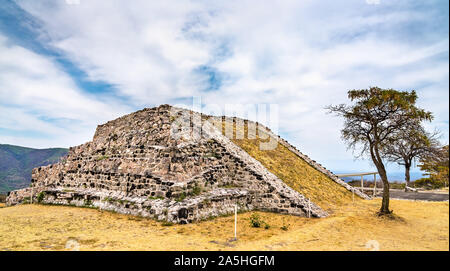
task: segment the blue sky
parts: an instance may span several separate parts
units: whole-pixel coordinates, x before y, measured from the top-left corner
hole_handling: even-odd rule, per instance
[[[33,147],[66,147],[81,144],[91,139],[97,125],[127,113],[165,103],[190,103],[192,96],[201,97],[204,104],[279,104],[279,133],[302,151],[336,172],[373,170],[369,161],[356,161],[340,140],[341,120],[325,113],[324,106],[346,102],[346,90],[375,86],[405,90],[415,89],[419,96],[419,105],[433,112],[436,120],[426,125],[429,130],[438,129],[442,132],[442,143],[448,143],[449,53],[449,1],[400,1],[372,0],[326,1],[200,1],[170,1],[42,0],[6,0],[0,7],[0,142]],[[390,165],[390,171],[401,171],[400,167]]]

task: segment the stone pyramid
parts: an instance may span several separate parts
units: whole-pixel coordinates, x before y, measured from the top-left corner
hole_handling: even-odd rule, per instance
[[[233,212],[236,205],[240,211],[258,210],[312,217],[327,217],[327,212],[290,187],[222,133],[222,121],[236,121],[232,118],[206,116],[192,111],[164,105],[154,108],[144,109],[98,126],[93,140],[82,145],[70,148],[69,154],[60,163],[34,169],[32,173],[32,185],[28,188],[10,192],[7,201],[8,206],[29,201],[43,203],[92,207],[178,223],[189,223]],[[271,134],[298,156],[333,181],[351,191],[350,187],[327,170],[304,155],[276,135]],[[359,197],[367,198],[364,194],[354,191]],[[196,119],[200,125],[194,124]]]

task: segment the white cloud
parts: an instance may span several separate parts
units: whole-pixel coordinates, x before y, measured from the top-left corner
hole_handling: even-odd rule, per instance
[[[43,39],[79,66],[93,80],[103,80],[116,86],[119,94],[129,97],[136,108],[168,102],[172,99],[201,95],[204,102],[221,104],[234,103],[280,103],[280,129],[286,133],[291,141],[313,157],[324,163],[342,160],[352,162],[352,157],[340,140],[341,121],[325,114],[324,105],[346,102],[346,90],[374,86],[406,90],[417,89],[423,106],[435,112],[437,126],[448,120],[448,83],[448,61],[437,55],[448,54],[448,35],[428,36],[424,31],[405,36],[412,23],[426,26],[432,13],[410,8],[409,4],[384,2],[377,5],[367,5],[366,1],[335,2],[299,1],[272,1],[263,3],[252,1],[132,1],[83,1],[78,5],[68,5],[61,1],[50,4],[39,4],[35,1],[20,0],[19,4],[43,23]],[[192,72],[201,65],[211,66],[224,75],[223,84],[218,91],[201,92],[207,80],[200,80]],[[40,97],[26,89],[27,82],[23,81],[23,101],[32,97],[38,101]],[[62,77],[54,88],[71,86],[70,79]],[[71,107],[76,108],[85,102],[77,104],[81,97],[73,99]],[[66,116],[81,119],[92,113],[77,117],[74,110]],[[98,110],[104,119],[108,108]],[[62,100],[65,94],[53,98]],[[99,102],[89,98],[88,103]],[[43,102],[38,106],[47,106]]]
[[[76,63],[82,70],[86,71],[91,80],[103,80],[111,83],[117,87],[120,93],[131,97],[137,105],[152,104],[160,103],[171,97],[192,95],[196,91],[190,84],[189,77],[193,69],[207,61],[209,52],[207,44],[186,39],[181,31],[189,15],[199,9],[195,5],[191,5],[189,1],[181,1],[173,5],[163,1],[136,1],[132,6],[124,2],[106,1],[87,1],[75,6],[68,5],[58,2],[53,5],[38,5],[34,2],[21,1],[26,9],[45,23],[45,28],[51,39],[50,44],[65,53],[69,59]],[[54,16],[46,16],[50,12]]]
[[[5,143],[11,143],[35,147],[62,146],[66,147],[86,141],[91,138],[95,129],[95,125],[108,120],[126,112],[123,106],[108,105],[82,93],[68,75],[61,71],[57,65],[47,58],[37,54],[22,47],[10,44],[6,38],[0,35],[0,128],[7,129],[11,132],[16,132],[14,136],[0,135],[0,142]],[[32,139],[29,134],[41,134],[40,140]],[[17,131],[25,131],[22,137],[17,137]]]

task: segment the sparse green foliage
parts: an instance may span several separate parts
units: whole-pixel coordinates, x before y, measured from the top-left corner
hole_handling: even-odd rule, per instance
[[[412,123],[419,123],[432,120],[432,113],[416,107],[417,95],[415,91],[398,91],[391,89],[383,89],[376,87],[372,87],[368,89],[356,90],[350,90],[347,97],[354,103],[350,106],[344,104],[326,107],[330,113],[334,113],[344,118],[344,127],[341,131],[342,137],[349,148],[361,150],[359,156],[367,155],[371,158],[378,171],[383,183],[383,194],[382,205],[380,209],[380,214],[389,214],[389,185],[382,151],[386,146],[398,144],[398,134],[405,130]]]
[[[191,194],[193,195],[197,195],[201,194],[202,190],[202,188],[197,184],[196,183],[193,189]]]
[[[218,187],[225,188],[231,188],[229,189],[233,188],[237,188],[238,186],[233,183],[228,183],[221,185]]]
[[[117,201],[109,197],[106,197],[102,200],[109,203],[110,203]]]
[[[434,152],[430,153],[422,158],[419,165],[420,169],[428,173],[428,181],[426,178],[419,182],[416,181],[416,185],[424,184],[438,188],[444,186],[448,186],[449,182],[449,144],[438,149]]]
[[[37,202],[40,203],[44,200],[45,196],[45,192],[43,191],[41,192],[37,195]]]
[[[85,200],[84,203],[84,207],[91,207],[92,206],[92,202],[88,199],[89,200]]]
[[[101,161],[109,158],[109,156],[107,155],[101,155],[103,156],[98,156],[96,159],[96,161]]]
[[[417,188],[419,187],[427,190],[438,189],[443,187],[444,185],[444,183],[440,181],[433,178],[425,177],[427,178],[421,178],[412,182],[413,186]]]
[[[187,192],[183,192],[174,200],[178,202],[180,202],[187,198],[185,197],[192,196],[196,196],[201,194],[202,192],[203,191],[201,186],[200,186],[196,183],[192,189],[193,190]]]
[[[284,231],[288,231],[290,227],[290,224],[286,223],[284,219],[283,220],[283,224],[280,228]]]
[[[250,219],[250,223],[251,227],[260,228],[264,223],[261,218],[259,214],[254,213],[254,214],[251,215]]]
[[[178,198],[174,199],[178,202],[180,202],[184,200],[187,196],[185,192],[182,192],[178,197]]]
[[[115,201],[119,203],[121,205],[127,205],[127,204],[132,206],[136,204],[135,203],[128,200],[121,200],[123,199],[116,200],[112,199],[111,201]]]

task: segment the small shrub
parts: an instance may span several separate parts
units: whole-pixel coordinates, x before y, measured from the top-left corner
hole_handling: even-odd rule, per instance
[[[45,196],[45,192],[43,191],[41,192],[37,195],[37,202],[40,203],[44,200]]]
[[[283,226],[280,228],[284,231],[288,231],[289,230],[290,224],[286,224],[283,220]]]
[[[109,203],[111,203],[115,201],[115,200],[109,197],[106,197],[102,200]]]
[[[445,186],[445,184],[443,181],[434,179],[434,178],[425,177],[417,180],[411,183],[411,186],[414,187],[418,187],[429,190],[433,189],[437,189],[441,188]]]
[[[103,155],[98,157],[97,156],[96,161],[99,161],[104,160],[109,158],[109,156],[105,155]]]
[[[192,195],[199,195],[202,191],[201,187],[196,184],[193,189],[192,191]]]
[[[264,229],[268,230],[269,228],[270,230],[270,225],[266,223],[264,225]]]
[[[250,218],[250,223],[251,227],[258,228],[260,228],[264,222],[262,220],[258,214],[252,214]]]
[[[405,185],[406,185],[405,183],[401,183],[396,181],[392,182],[390,182],[389,187],[390,185],[390,189],[398,189],[402,190],[405,189]]]
[[[288,231],[289,230],[290,224],[286,223],[285,219],[282,220],[283,224],[280,228],[280,229],[284,231]]]
[[[183,192],[183,194],[182,192],[176,200],[178,202],[179,202],[183,201],[186,197],[187,196],[186,193]]]
[[[30,204],[31,200],[31,198],[29,197],[24,197],[22,201],[23,204]]]
[[[91,207],[92,203],[89,199],[85,201],[84,200],[84,205],[82,206],[87,207]]]

